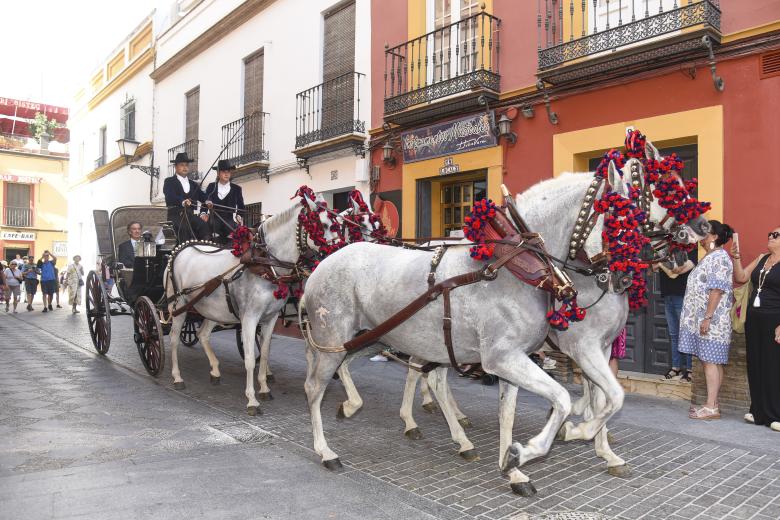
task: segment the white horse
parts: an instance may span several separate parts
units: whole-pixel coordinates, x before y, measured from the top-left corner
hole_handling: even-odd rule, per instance
[[[241,324],[241,336],[244,346],[244,362],[246,370],[246,396],[248,400],[247,409],[249,415],[256,415],[259,409],[259,403],[255,395],[253,376],[256,361],[253,348],[256,332],[259,324],[261,339],[260,368],[258,372],[259,397],[264,400],[272,398],[267,382],[268,362],[271,336],[280,311],[288,298],[279,299],[273,294],[277,286],[265,279],[253,274],[247,270],[236,280],[229,283],[230,296],[238,317],[233,314],[228,306],[225,288],[222,284],[211,294],[194,304],[194,310],[205,318],[198,332],[198,338],[203,346],[211,368],[210,374],[212,383],[218,383],[220,379],[219,363],[210,344],[210,334],[217,324]],[[224,276],[228,280],[239,264],[239,259],[233,255],[229,249],[222,249],[215,245],[197,244],[185,245],[173,258],[164,275],[166,281],[172,270],[173,280],[167,284],[167,297],[174,298],[176,290],[201,285],[221,273],[229,273]],[[299,213],[305,206],[301,203],[297,203],[286,210],[265,220],[258,229],[264,239],[269,253],[278,260],[291,264],[298,262],[300,255],[296,234]],[[179,368],[177,353],[180,332],[186,317],[185,313],[173,318],[170,336],[171,342],[172,374],[175,388],[185,388]],[[324,237],[329,242],[336,239],[336,235],[330,229],[330,220],[325,213],[320,213]],[[171,311],[184,305],[197,294],[197,290],[191,294],[178,296],[168,307]],[[288,269],[276,268],[279,274],[288,274]],[[311,210],[314,206],[306,199],[307,209]]]
[[[536,491],[518,468],[528,461],[548,453],[555,434],[572,407],[568,393],[525,355],[539,347],[547,333],[545,294],[522,283],[502,270],[495,282],[481,282],[452,292],[454,350],[460,363],[482,362],[485,370],[502,378],[500,413],[501,433],[499,464],[508,474],[513,490],[526,496]],[[339,467],[338,456],[328,447],[322,430],[320,403],[329,378],[347,355],[343,352],[326,352],[315,350],[314,345],[337,349],[361,330],[375,327],[418,295],[427,275],[431,254],[366,244],[356,244],[326,259],[310,279],[303,302],[308,310],[311,322],[306,389],[310,404],[315,449],[327,467]],[[573,324],[568,333],[583,327],[579,341],[562,342],[568,354],[577,359],[587,375],[605,394],[605,403],[580,425],[566,429],[567,438],[592,438],[602,430],[607,419],[622,406],[623,392],[609,370],[605,350],[625,321],[627,306],[625,296],[608,294],[602,300],[611,311],[593,310],[585,322]],[[561,257],[568,251],[568,235],[578,215],[580,204],[592,180],[590,175],[569,174],[542,183],[519,198],[521,211],[532,229],[543,234],[550,254]],[[382,341],[401,351],[419,358],[442,363],[449,362],[441,342],[442,304],[436,300],[397,328],[384,336]],[[551,400],[553,410],[542,432],[523,446],[518,443],[510,444],[518,385]],[[473,270],[478,267],[466,254],[444,256],[437,273],[438,280]],[[441,405],[451,398],[443,381],[443,369],[436,369],[428,379]],[[586,306],[600,295],[586,288],[580,291],[580,302]],[[625,188],[612,164],[609,172],[611,184],[620,190]],[[660,221],[664,210],[654,203],[650,209],[653,220]],[[452,431],[458,430],[457,420],[442,407]],[[462,451],[474,448],[465,436],[457,439]],[[624,465],[622,460],[604,453],[611,465]],[[615,325],[604,327],[601,321],[616,316]],[[593,236],[600,237],[600,229],[594,229]]]

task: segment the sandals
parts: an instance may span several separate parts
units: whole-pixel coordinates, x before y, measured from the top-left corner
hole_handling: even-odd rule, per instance
[[[681,374],[681,370],[673,368],[671,368],[664,376],[666,380],[672,379],[680,375]]]
[[[691,371],[687,369],[682,371],[682,374],[680,380],[688,383],[692,382],[692,373]]]
[[[713,408],[709,408],[705,406],[700,406],[702,407],[693,408],[689,414],[689,418],[694,419],[701,420],[705,420],[720,419],[721,415],[718,407]]]

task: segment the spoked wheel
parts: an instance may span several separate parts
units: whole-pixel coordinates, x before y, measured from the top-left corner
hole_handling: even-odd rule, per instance
[[[242,360],[244,359],[244,351],[241,331],[241,327],[238,327],[235,329],[236,337],[237,348]],[[255,345],[257,354],[256,356],[256,360],[259,360],[260,356],[261,340],[261,329],[259,325],[256,330],[255,339]]]
[[[95,271],[89,271],[86,283],[86,314],[90,333],[93,344],[96,350],[99,354],[104,355],[108,352],[110,346],[111,334],[111,322],[109,309],[109,300],[102,281]]]
[[[142,362],[148,373],[153,376],[157,376],[163,370],[165,358],[163,330],[159,320],[157,310],[150,298],[143,296],[136,300],[134,312],[134,339]]]
[[[180,340],[186,347],[191,347],[197,343],[198,339],[198,329],[197,324],[198,320],[189,316],[188,316],[185,321],[184,325],[180,333]]]

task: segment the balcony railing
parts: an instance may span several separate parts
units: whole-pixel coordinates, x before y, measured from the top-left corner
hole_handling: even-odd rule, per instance
[[[612,68],[625,67],[642,61],[646,64],[661,62],[668,56],[679,55],[694,50],[707,53],[701,41],[702,32],[719,35],[721,12],[718,0],[541,0],[537,14],[539,76],[545,77],[551,69],[567,65],[582,65],[584,59],[604,56],[604,61],[612,61]],[[610,70],[608,65],[598,69],[584,69],[583,76]],[[562,76],[558,82],[576,78],[572,76]],[[630,49],[632,51],[615,55],[611,53]],[[635,58],[626,58],[629,53]]]
[[[3,225],[11,227],[33,227],[33,211],[31,208],[7,206],[2,208],[3,221]]]
[[[485,12],[480,13],[435,30],[429,33],[385,50],[384,93],[384,104],[385,114],[398,112],[416,105],[475,89],[486,89],[499,92],[499,60],[500,42],[499,37],[500,19]]]
[[[195,139],[191,139],[169,149],[168,154],[169,167],[168,168],[168,175],[172,177],[175,173],[175,165],[170,161],[173,161],[178,153],[186,152],[187,156],[194,161],[190,165],[190,178],[195,180],[199,178],[198,159],[199,140]]]
[[[4,132],[0,132],[0,150],[13,151],[53,156],[58,157],[68,157],[68,143],[61,143],[57,141],[51,141],[48,145],[48,149],[42,149],[41,145],[30,136]]]
[[[226,148],[223,157],[229,161],[233,166],[237,166],[269,160],[269,153],[265,146],[265,125],[268,114],[263,112],[257,112],[222,126],[222,146]]]
[[[314,142],[323,141],[354,132],[365,133],[365,122],[360,120],[359,110],[360,98],[360,81],[365,78],[364,74],[356,72],[349,72],[301,92],[296,95],[296,149],[304,147]]]

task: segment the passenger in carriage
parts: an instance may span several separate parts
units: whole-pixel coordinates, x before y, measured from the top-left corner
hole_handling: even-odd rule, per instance
[[[176,155],[175,159],[171,161],[175,166],[175,176],[165,179],[163,189],[166,205],[168,209],[168,218],[172,223],[179,241],[183,242],[194,238],[204,240],[209,238],[209,227],[206,222],[208,217],[204,209],[199,216],[193,214],[192,205],[197,202],[203,203],[210,207],[212,202],[206,202],[205,195],[198,185],[188,178],[189,170],[189,164],[194,160],[189,158],[185,151]]]
[[[217,166],[212,168],[217,171],[217,181],[209,184],[206,190],[206,200],[213,204],[212,214],[209,220],[211,224],[215,241],[222,243],[226,243],[230,234],[236,226],[243,223],[242,214],[245,208],[241,187],[231,182],[232,173],[236,168],[227,160],[219,160]]]
[[[132,269],[136,252],[136,247],[141,240],[142,224],[136,220],[128,224],[126,228],[128,235],[130,239],[124,242],[120,243],[118,247],[117,258],[118,262],[122,263],[125,268]]]

